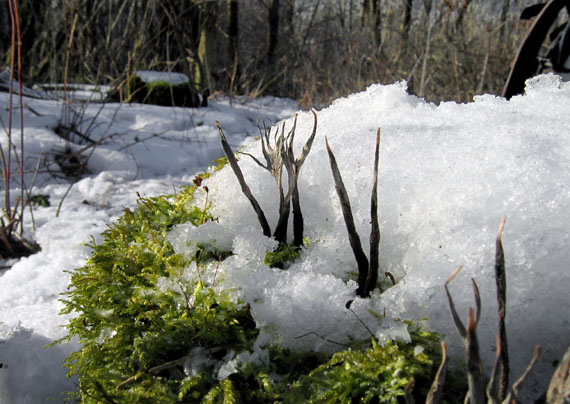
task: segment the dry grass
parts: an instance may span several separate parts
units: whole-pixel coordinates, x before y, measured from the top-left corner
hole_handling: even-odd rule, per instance
[[[391,83],[406,78],[411,92],[436,102],[442,100],[469,101],[478,93],[500,94],[509,65],[529,24],[518,20],[518,10],[511,10],[502,24],[498,12],[467,0],[425,1],[414,3],[408,28],[403,25],[404,2],[385,0],[380,3],[380,32],[360,20],[360,0],[283,0],[281,4],[276,59],[272,64],[268,62],[267,50],[269,1],[239,2],[238,66],[228,51],[227,1],[217,0],[216,51],[212,63],[213,92],[256,96],[269,94],[297,99],[304,106],[328,104],[331,100],[365,88],[372,83]],[[24,76],[33,81],[63,82],[61,65],[66,61],[66,38],[74,19],[78,15],[74,42],[69,52],[69,81],[120,84],[136,69],[171,70],[191,75],[196,67],[197,42],[200,22],[197,16],[201,2],[174,1],[63,0],[57,8],[36,0],[20,0],[23,24]],[[0,51],[7,55],[10,47],[0,45]],[[292,15],[288,11],[291,3],[295,4]]]

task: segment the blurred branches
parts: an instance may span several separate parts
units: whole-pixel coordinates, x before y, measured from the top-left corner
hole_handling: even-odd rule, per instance
[[[469,101],[477,93],[500,93],[505,73],[529,23],[518,21],[519,9],[505,1],[494,6],[490,3],[465,0],[427,0],[419,2],[384,0],[261,0],[249,2],[234,0],[64,0],[55,3],[38,0],[21,0],[22,38],[24,77],[37,82],[63,82],[60,64],[65,61],[65,38],[77,13],[76,36],[70,54],[70,81],[117,85],[138,69],[184,72],[194,81],[198,90],[255,96],[270,94],[298,99],[303,106],[328,103],[335,98],[362,90],[372,83],[391,83],[406,78],[410,92],[423,95],[430,101],[450,100]],[[6,4],[0,6],[0,39],[10,37],[2,22],[7,18]],[[0,50],[5,61],[9,56],[9,41],[0,41]]]

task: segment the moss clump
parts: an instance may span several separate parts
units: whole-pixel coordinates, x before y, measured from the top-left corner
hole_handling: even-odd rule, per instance
[[[196,226],[213,219],[208,212],[208,206],[201,208],[192,203],[194,191],[209,174],[203,174],[195,178],[195,184],[174,195],[139,199],[137,209],[128,210],[105,231],[103,243],[92,244],[93,252],[85,266],[71,272],[71,284],[64,300],[64,314],[75,313],[68,325],[69,335],[60,342],[77,337],[82,347],[66,359],[68,375],[77,375],[80,382],[75,396],[83,403],[220,403],[224,402],[261,403],[319,402],[342,403],[358,400],[365,402],[396,402],[403,394],[405,383],[415,378],[417,392],[425,391],[433,374],[435,358],[414,352],[415,345],[423,345],[427,352],[435,352],[438,338],[436,334],[412,332],[412,344],[390,343],[381,348],[375,340],[357,341],[348,349],[331,356],[320,353],[294,351],[277,346],[254,347],[259,331],[247,304],[237,299],[230,290],[224,290],[206,271],[214,271],[218,260],[230,255],[232,251],[211,253],[213,246],[205,245],[194,255],[186,257],[176,253],[166,238],[168,230],[177,224],[190,223]],[[233,370],[220,377],[220,368],[229,365],[239,354],[258,358],[252,361],[235,362]],[[282,262],[289,258],[278,251],[275,260]]]
[[[420,402],[424,400],[431,382],[435,365],[438,361],[438,356],[434,348],[434,342],[438,337],[434,334],[417,330],[412,333],[412,343],[395,342],[390,340],[382,347],[373,338],[371,346],[363,350],[346,350],[334,354],[330,360],[310,372],[304,383],[310,382],[310,402],[319,403],[399,403],[403,399],[406,386],[412,379],[416,387],[413,393]]]
[[[264,263],[268,266],[274,268],[278,268],[283,269],[287,267],[291,263],[298,260],[300,257],[300,248],[293,245],[282,243],[275,251],[269,252],[265,255]]]
[[[127,98],[128,102],[133,102],[166,106],[197,107],[201,104],[198,95],[191,87],[189,83],[176,84],[172,84],[165,81],[158,81],[146,83],[140,77],[135,74],[129,78],[127,89]]]
[[[185,386],[191,384],[205,394],[219,382],[200,373],[194,374],[186,369],[195,349],[202,349],[201,358],[207,363],[215,363],[231,351],[238,352],[250,349],[258,334],[246,304],[231,301],[227,292],[214,292],[213,286],[200,280],[200,271],[207,266],[209,259],[200,256],[185,259],[176,253],[166,239],[166,232],[172,225],[189,222],[199,225],[204,217],[204,212],[190,204],[195,187],[189,187],[179,194],[154,198],[140,198],[137,210],[126,210],[123,216],[105,232],[103,244],[92,245],[93,254],[84,267],[72,272],[71,289],[66,296],[64,313],[79,313],[68,323],[69,337],[77,336],[83,347],[67,359],[66,364],[71,373],[79,376],[79,393],[83,403],[108,402],[173,402],[185,396]]]

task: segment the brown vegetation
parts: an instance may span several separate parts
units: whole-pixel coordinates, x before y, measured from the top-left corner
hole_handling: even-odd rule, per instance
[[[262,0],[249,2],[233,0],[185,0],[111,1],[63,0],[56,5],[40,0],[20,0],[24,77],[34,82],[63,82],[61,65],[66,61],[66,39],[74,20],[77,20],[69,63],[69,81],[119,85],[136,69],[182,72],[192,78],[197,90],[233,94],[286,96],[299,100],[303,106],[326,104],[335,98],[363,89],[372,83],[390,83],[406,78],[411,92],[433,101],[447,100],[468,101],[477,93],[499,94],[511,60],[529,23],[518,19],[519,10],[506,1],[492,9],[490,4],[465,0],[382,1],[378,0]],[[0,23],[0,50],[5,61],[9,57],[9,33]],[[0,5],[0,21],[6,18],[6,5]]]

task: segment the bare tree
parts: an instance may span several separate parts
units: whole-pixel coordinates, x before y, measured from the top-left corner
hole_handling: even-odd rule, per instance
[[[361,25],[364,28],[370,30],[376,46],[380,45],[382,39],[381,24],[381,19],[380,0],[362,0],[362,5],[360,17]]]
[[[293,26],[294,22],[295,10],[295,0],[284,0],[283,11],[284,29],[283,34],[289,38],[293,36],[294,32],[294,28]]]
[[[227,0],[228,38],[228,62],[229,82],[229,89],[230,93],[233,93],[236,82],[240,73],[238,53],[238,43],[239,26],[238,22],[239,0]]]
[[[277,53],[277,49],[279,29],[279,0],[270,0],[269,10],[268,17],[268,28],[267,51],[267,61],[269,66],[273,66],[275,62],[275,58]]]
[[[211,92],[212,88],[211,78],[213,58],[214,41],[216,32],[217,2],[214,0],[204,0],[200,6],[200,39],[198,49],[198,58],[199,62],[198,67],[194,77],[199,91],[203,93],[207,92]]]
[[[404,5],[400,30],[401,32],[400,53],[401,57],[405,55],[408,45],[408,41],[411,23],[412,7],[413,0],[404,0]]]

